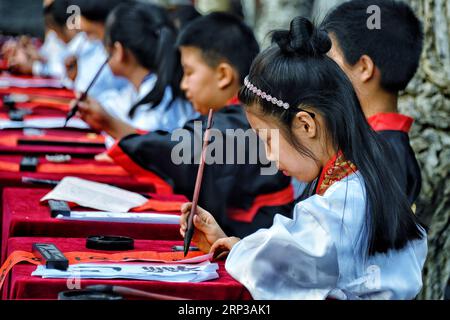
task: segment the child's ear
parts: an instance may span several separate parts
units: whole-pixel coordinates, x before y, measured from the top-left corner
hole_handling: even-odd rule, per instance
[[[217,66],[216,70],[217,78],[218,82],[217,82],[220,89],[224,89],[228,87],[235,81],[236,75],[236,74],[233,68],[229,63],[223,62]]]
[[[362,55],[357,63],[357,69],[360,76],[360,78],[361,82],[365,83],[373,79],[375,75],[376,69],[376,67],[372,59],[367,55]]]
[[[313,117],[308,113],[304,111],[299,111],[296,115],[296,123],[294,127],[294,129],[298,132],[303,136],[310,138],[312,138],[316,137],[317,133],[317,128],[316,123]]]
[[[113,55],[116,61],[123,63],[127,58],[127,53],[125,48],[121,43],[116,41],[113,46]]]

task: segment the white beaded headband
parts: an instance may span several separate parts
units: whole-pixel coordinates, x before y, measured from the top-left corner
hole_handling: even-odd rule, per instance
[[[287,110],[290,106],[289,103],[283,102],[282,100],[278,99],[275,97],[273,97],[265,92],[258,88],[249,81],[248,76],[244,79],[244,84],[246,88],[247,88],[253,93],[259,97],[266,100],[271,103],[279,107],[282,107]]]

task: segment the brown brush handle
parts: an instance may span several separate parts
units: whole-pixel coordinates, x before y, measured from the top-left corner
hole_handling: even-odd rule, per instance
[[[188,215],[187,228],[184,240],[184,256],[186,257],[189,251],[191,241],[193,236],[194,230],[194,225],[193,220],[197,207],[200,192],[202,181],[205,164],[205,160],[207,148],[209,142],[210,134],[210,130],[212,126],[213,113],[213,109],[210,109],[208,118],[207,127],[205,131],[201,156],[199,167],[197,174],[192,204],[191,210],[189,216]]]
[[[191,300],[189,299],[183,298],[175,296],[166,295],[153,293],[121,286],[101,285],[96,285],[92,286],[85,287],[86,290],[103,293],[113,293],[117,294],[121,296],[128,296],[133,297],[144,298],[154,300]]]

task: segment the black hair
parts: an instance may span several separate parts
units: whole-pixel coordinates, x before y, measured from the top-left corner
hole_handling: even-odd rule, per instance
[[[179,30],[183,29],[186,25],[197,18],[201,17],[201,14],[197,10],[194,5],[182,4],[184,5],[176,5],[168,7],[167,9],[170,18],[172,22],[176,27]]]
[[[54,2],[51,3],[43,7],[43,9],[44,25],[48,28],[59,28],[59,27],[56,23],[53,16],[53,10]]]
[[[46,26],[62,33],[62,34],[66,34],[67,30],[67,22],[71,14],[67,12],[67,9],[70,5],[70,0],[54,0],[51,4],[47,5],[44,9],[44,19]]]
[[[47,5],[43,6],[43,14],[44,16],[49,15],[51,15],[51,13],[53,6],[53,2],[52,2]]]
[[[66,25],[67,20],[69,17],[69,13],[67,13],[67,9],[70,5],[69,0],[54,0],[46,9],[49,14],[51,14],[53,22],[60,28],[64,29]]]
[[[367,199],[365,227],[368,235],[367,248],[366,252],[370,255],[386,252],[391,249],[401,249],[409,240],[423,238],[417,219],[412,212],[406,197],[389,169],[389,158],[386,154],[387,146],[370,127],[366,120],[351,82],[337,64],[325,54],[331,49],[331,41],[326,32],[315,28],[311,22],[305,18],[298,17],[293,20],[289,31],[276,31],[273,36],[274,45],[260,54],[253,63],[248,80],[259,89],[291,105],[287,110],[263,99],[244,86],[239,93],[239,98],[250,112],[259,112],[265,116],[273,117],[280,124],[281,134],[286,137],[299,153],[314,159],[313,153],[298,142],[292,131],[293,121],[299,110],[307,109],[322,116],[326,127],[325,131],[336,149],[342,151],[345,158],[355,164],[364,181]]]
[[[113,9],[120,4],[131,2],[135,2],[131,0],[70,0],[70,5],[75,5],[79,7],[81,11],[81,15],[88,20],[103,23],[105,22],[108,16]]]
[[[321,26],[335,38],[348,64],[353,65],[359,60],[362,55],[368,55],[381,72],[381,87],[387,91],[394,93],[405,89],[409,82],[413,77],[418,67],[423,46],[423,33],[421,23],[407,3],[402,1],[384,0],[354,0],[343,3],[327,14]],[[370,5],[378,6],[380,10],[381,29],[368,29],[368,21],[370,14],[366,11]]]
[[[176,43],[178,47],[185,46],[195,47],[201,50],[202,56],[207,64],[214,68],[225,59],[239,73],[241,85],[250,68],[252,62],[259,51],[259,46],[251,29],[241,20],[233,15],[220,12],[216,12],[196,19],[186,26],[181,32]]]
[[[163,98],[166,88],[170,85],[173,95],[172,103],[177,97],[182,96],[179,86],[182,76],[179,54],[174,44],[176,39],[176,33],[165,10],[157,5],[136,2],[122,4],[118,6],[112,11],[107,20],[105,27],[105,46],[112,46],[115,42],[119,42],[128,50],[129,50],[141,65],[157,75],[157,81],[154,88],[149,94],[132,106],[128,114],[132,118],[140,105],[150,103],[154,106],[159,104]]]

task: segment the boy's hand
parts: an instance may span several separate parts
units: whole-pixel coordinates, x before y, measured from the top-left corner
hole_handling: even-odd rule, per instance
[[[5,59],[9,60],[10,59],[14,56],[19,47],[19,45],[17,41],[13,40],[7,40],[9,41],[5,42],[1,49],[1,53]]]
[[[87,97],[87,98],[79,103],[78,113],[81,119],[88,123],[92,129],[99,131],[104,131],[110,135],[113,139],[119,140],[128,135],[137,133],[136,129],[127,123],[110,115],[109,113],[105,111],[101,105],[98,102],[91,98]],[[73,100],[72,104],[75,102]],[[73,108],[73,105],[70,106]]]
[[[22,74],[26,74],[28,75],[32,73],[32,61],[27,55],[25,51],[21,49],[16,51],[15,55],[11,57],[8,61],[8,65],[10,70],[15,73]]]
[[[214,218],[210,213],[203,209],[197,206],[197,211],[195,215],[193,220],[195,228],[194,234],[192,240],[197,246],[200,250],[206,253],[210,252],[212,245],[218,240],[227,237]],[[184,238],[187,228],[187,223],[188,217],[191,211],[192,203],[187,203],[182,206],[181,210],[180,225],[180,233]]]
[[[43,59],[40,55],[38,50],[37,50],[35,46],[31,44],[24,48],[26,54],[31,61],[43,61]]]

